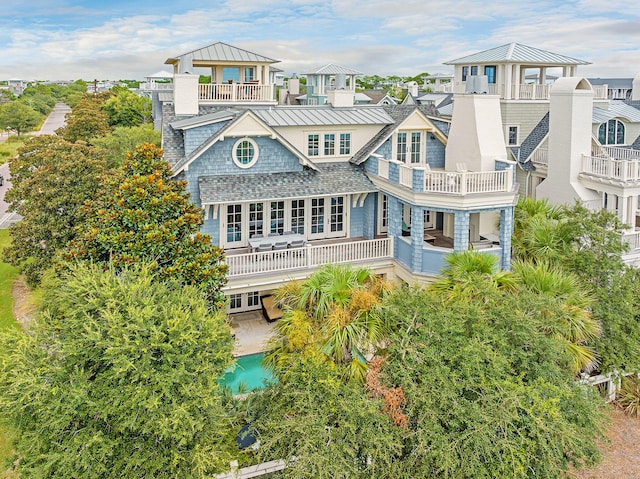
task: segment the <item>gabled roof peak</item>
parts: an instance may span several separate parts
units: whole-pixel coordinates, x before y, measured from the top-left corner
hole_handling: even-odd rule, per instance
[[[473,63],[510,63],[539,64],[546,65],[550,64],[557,65],[585,65],[590,64],[590,62],[554,53],[514,42],[506,44],[453,60],[444,63],[444,64],[451,65]]]

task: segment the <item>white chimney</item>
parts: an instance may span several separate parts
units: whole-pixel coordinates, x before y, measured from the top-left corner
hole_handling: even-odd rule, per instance
[[[601,206],[601,199],[598,193],[583,186],[578,179],[582,164],[582,155],[591,155],[592,121],[593,93],[591,85],[585,78],[575,77],[564,77],[555,81],[550,90],[548,157],[548,170],[547,177],[536,189],[536,197],[547,198],[553,205],[570,204],[579,199],[588,207],[595,209]]]
[[[639,73],[634,77],[632,85],[632,94],[631,99],[635,101],[640,100],[640,73]]]
[[[495,161],[506,161],[507,159],[499,96],[495,95],[458,94],[454,96],[452,118],[445,154],[445,171],[455,171],[463,166],[470,171],[493,171],[495,167]]]
[[[300,82],[298,78],[292,78],[288,80],[288,84],[287,88],[290,94],[293,95],[298,95],[300,90],[299,86]]]

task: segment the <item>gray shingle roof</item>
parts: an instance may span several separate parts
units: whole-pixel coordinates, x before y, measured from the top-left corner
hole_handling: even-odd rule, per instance
[[[221,62],[240,62],[263,63],[276,63],[280,61],[239,48],[222,42],[218,42],[207,46],[169,58],[165,62],[165,64],[174,64],[187,57],[191,57],[195,63],[199,60]]]
[[[216,122],[231,119],[237,116],[241,111],[230,109],[225,109],[202,115],[198,115],[183,119],[171,122],[170,125],[173,129],[186,129],[204,124]]]
[[[528,171],[535,171],[535,167],[529,159],[530,156],[534,151],[544,140],[547,136],[549,131],[549,113],[547,112],[521,144],[520,147],[510,147],[511,151],[514,157],[519,163],[523,170]]]
[[[304,75],[333,75],[337,74],[356,75],[362,75],[365,73],[355,70],[349,68],[334,64],[328,64],[313,71],[304,73]]]
[[[361,167],[345,162],[318,165],[318,172],[307,168],[300,172],[211,176],[199,178],[199,187],[201,204],[213,204],[262,200],[296,198],[374,192],[376,189]]]
[[[475,63],[479,64],[484,63],[515,63],[533,64],[582,65],[586,65],[591,63],[589,62],[558,54],[517,43],[510,43],[480,52],[445,62],[446,65],[467,64]]]
[[[252,112],[270,126],[274,127],[289,126],[359,125],[365,125],[386,124],[393,121],[381,106],[365,106],[336,108],[330,105],[305,107],[301,106],[281,106],[273,108],[251,108]]]

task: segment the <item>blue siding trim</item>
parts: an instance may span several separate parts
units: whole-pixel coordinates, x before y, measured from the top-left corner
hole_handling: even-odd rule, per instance
[[[428,133],[427,137],[426,156],[427,164],[432,168],[445,168],[445,145],[438,140],[434,135]]]

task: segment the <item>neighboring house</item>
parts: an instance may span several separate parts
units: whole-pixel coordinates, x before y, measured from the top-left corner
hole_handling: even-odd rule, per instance
[[[277,105],[271,67],[277,60],[221,43],[167,59],[174,68],[174,92],[156,93],[158,123],[162,130],[165,155],[177,178],[186,180],[192,201],[204,210],[203,232],[210,234],[214,243],[224,248],[229,269],[227,289],[231,312],[259,309],[261,296],[292,280],[306,278],[322,264],[337,262],[366,266],[381,275],[410,282],[428,282],[443,269],[445,254],[473,247],[497,257],[500,268],[509,269],[513,212],[517,191],[513,161],[508,159],[503,135],[499,99],[490,95],[461,95],[456,100],[451,118],[439,117],[434,105],[389,105],[355,104],[355,76],[361,73],[330,65],[307,75],[309,98],[317,98],[319,105]],[[192,70],[205,67],[211,70],[212,84],[199,85]],[[300,248],[294,243],[280,247],[272,235],[303,241]]]
[[[28,86],[26,82],[22,80],[18,79],[9,79],[7,82],[9,89],[13,95],[18,96],[19,96],[23,93],[24,89]]]
[[[605,208],[615,213],[629,228],[625,237],[632,251],[623,258],[630,264],[640,265],[640,159],[640,88],[633,89],[629,100],[616,100],[608,83],[593,85],[586,79],[578,76],[577,67],[588,62],[519,44],[512,43],[447,62],[455,68],[451,89],[455,93],[472,91],[499,99],[501,112],[504,138],[511,159],[517,161],[516,178],[521,195],[547,199],[556,204],[569,203],[578,200],[593,209]],[[453,99],[453,112],[461,96],[455,95]],[[445,113],[445,108],[439,108],[439,113]]]
[[[627,100],[631,98],[633,78],[587,78],[592,86],[605,86],[607,89],[607,98],[613,100]]]

